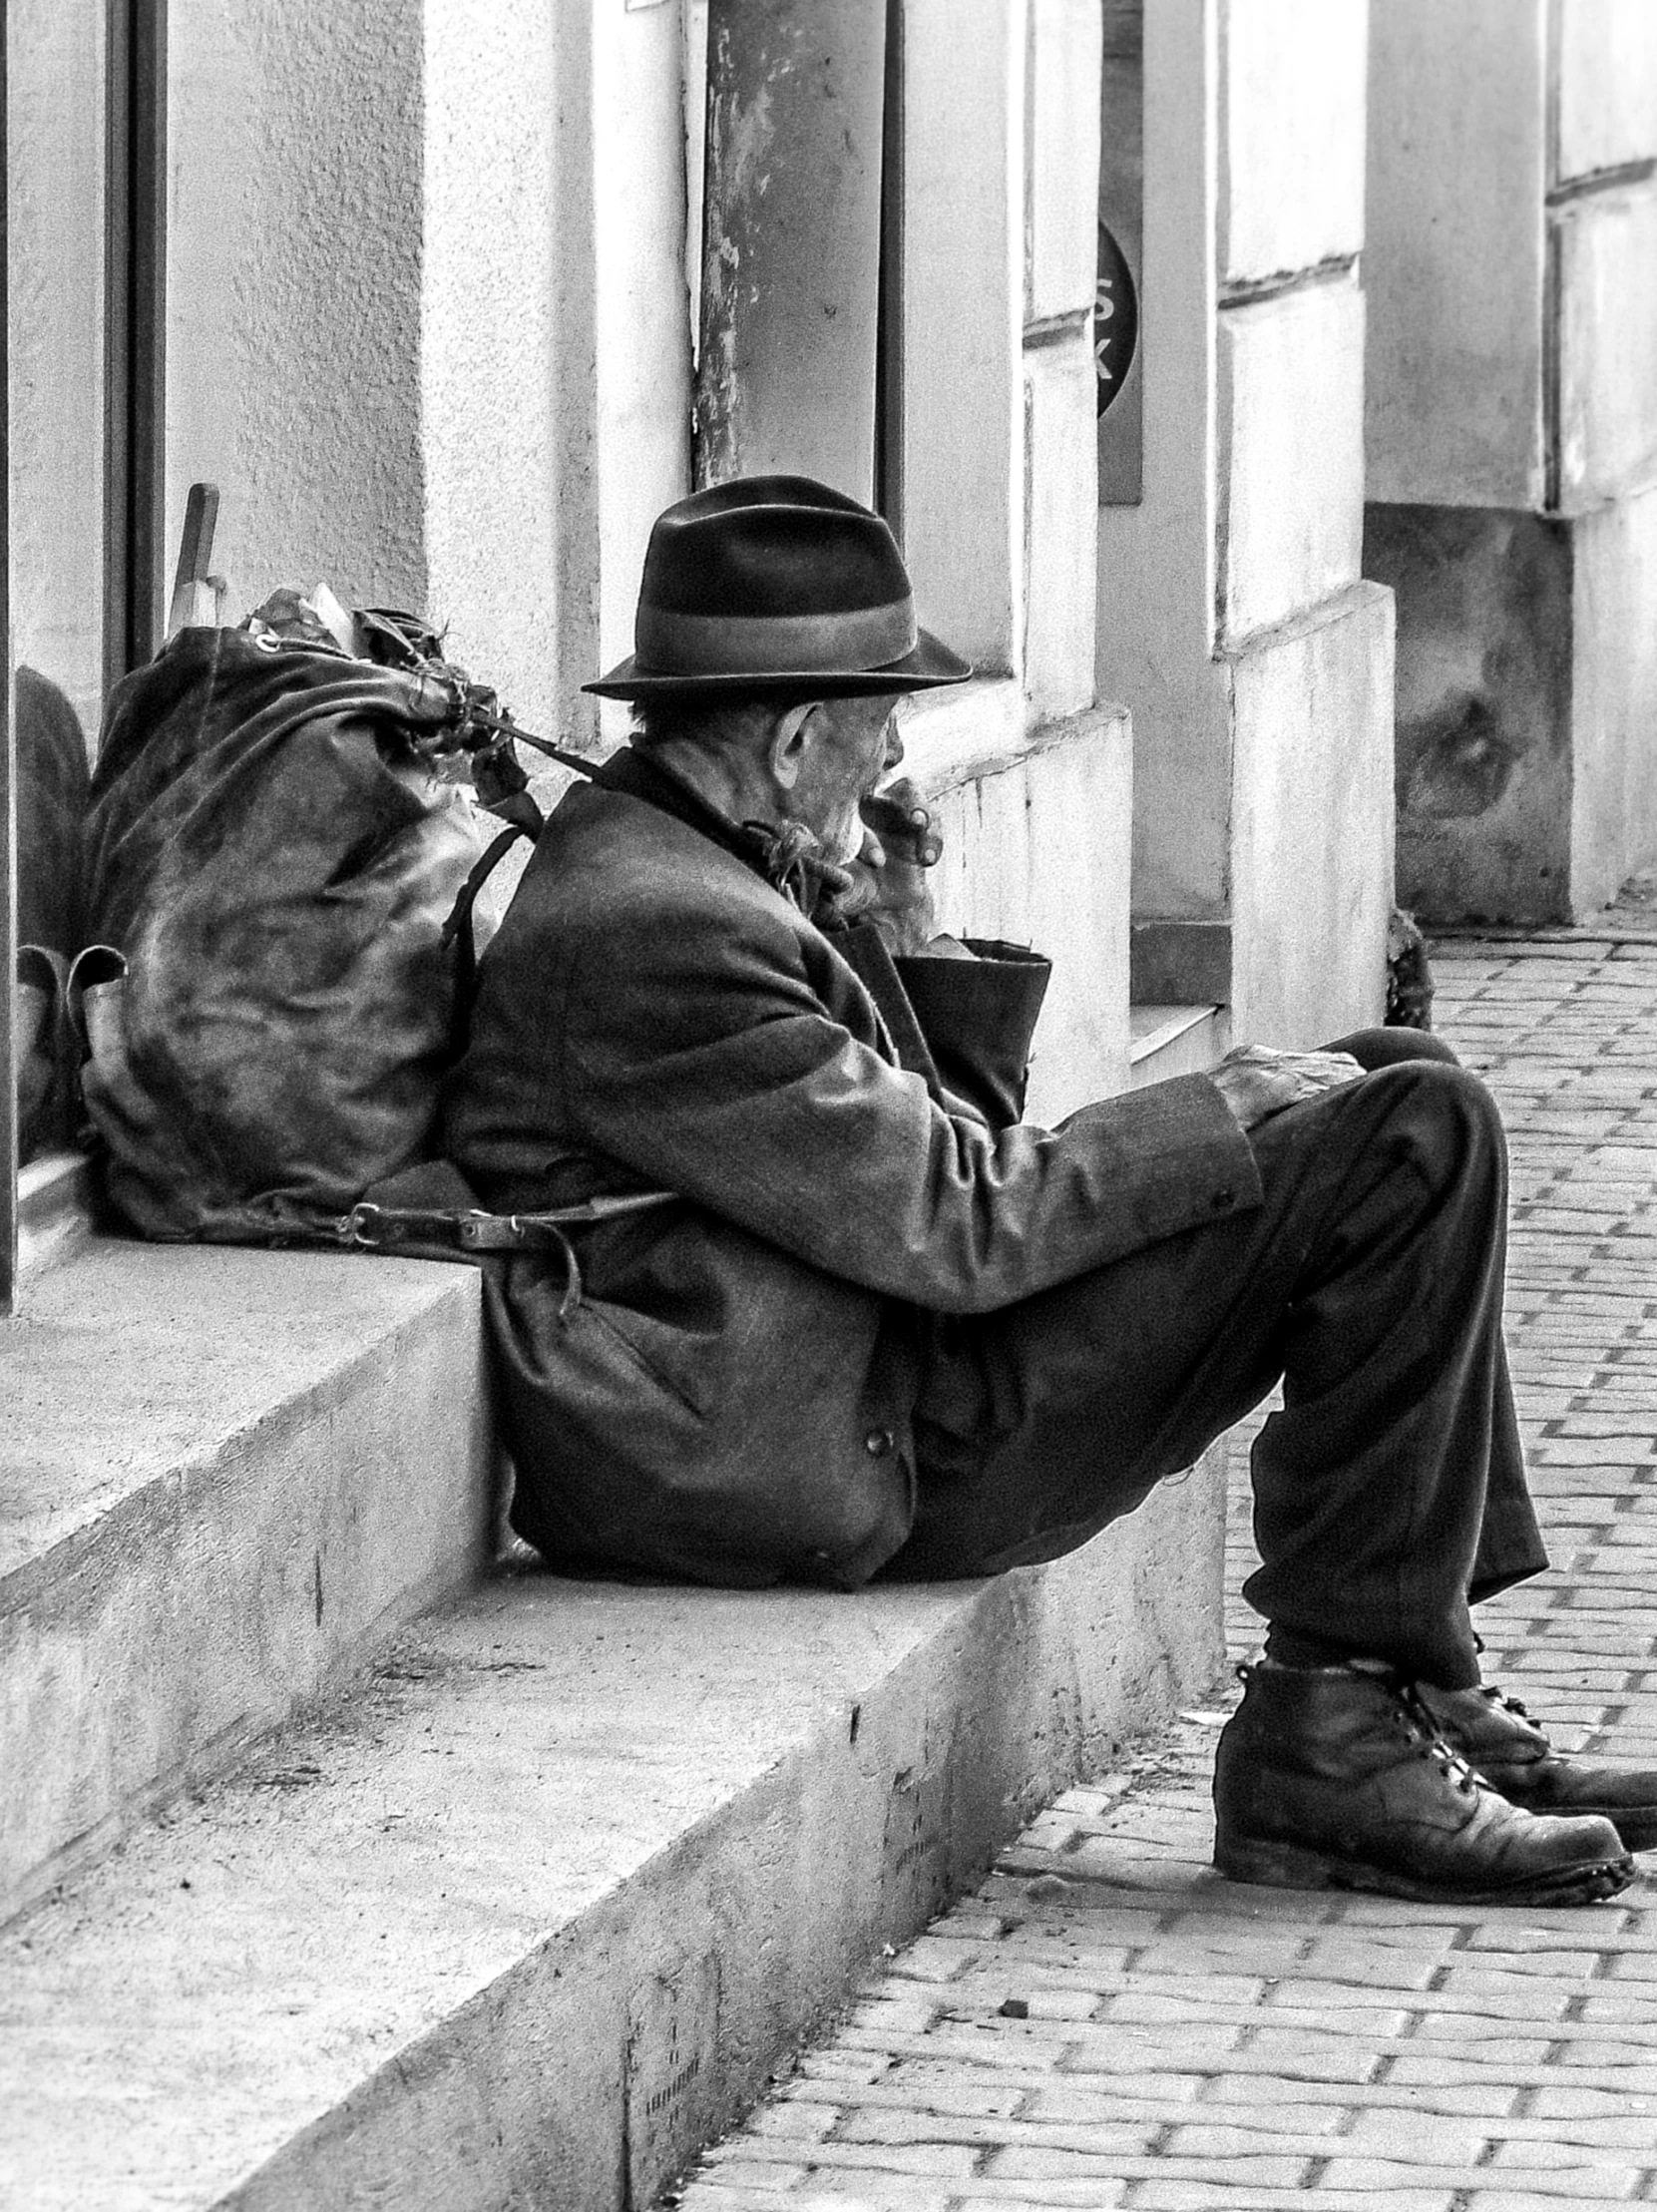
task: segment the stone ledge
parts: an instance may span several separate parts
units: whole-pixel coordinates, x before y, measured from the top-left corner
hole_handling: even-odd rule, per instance
[[[17,1267],[20,1280],[68,1258],[85,1246],[93,1231],[95,1208],[92,1161],[88,1153],[64,1150],[44,1154],[28,1161],[19,1171],[17,1190],[18,1234]]]
[[[376,1671],[319,1719],[268,1744],[244,1774],[171,1816],[0,1937],[9,2035],[0,2051],[0,2192],[43,2212],[222,2206],[265,2212],[304,2203],[394,2202],[406,2212],[479,2212],[511,2202],[601,2209],[645,2203],[695,2149],[753,2097],[776,2058],[838,2002],[881,1945],[911,1934],[1047,1798],[1210,1678],[1217,1662],[1221,1453],[1076,1555],[987,1582],[828,1593],[725,1593],[511,1577],[406,1634]]]
[[[1189,1074],[1208,1073],[1224,1055],[1229,1037],[1229,1012],[1222,1006],[1207,1004],[1134,1004],[1130,1011],[1130,1059],[1132,1088],[1139,1089]]]
[[[476,1573],[485,1561],[491,1465],[477,1278],[472,1269],[331,1254],[154,1245],[104,1238],[37,1277],[0,1336],[0,1772],[29,1782],[0,1792],[0,1918],[115,1840],[137,1818],[239,1751],[251,1733],[278,1722],[372,1638]]]
[[[1027,699],[1019,682],[1010,677],[984,676],[962,684],[910,695],[900,705],[899,720],[905,747],[905,770],[928,794],[938,794],[1002,772],[1051,748],[1110,735],[1129,728],[1128,708],[1102,699],[1075,712],[1030,722]]]

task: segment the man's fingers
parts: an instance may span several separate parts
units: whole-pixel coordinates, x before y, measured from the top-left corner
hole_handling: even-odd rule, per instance
[[[1298,1055],[1295,1065],[1305,1074],[1323,1087],[1332,1088],[1357,1079],[1366,1072],[1354,1057],[1343,1053]]]
[[[863,820],[877,830],[890,849],[892,857],[905,859],[915,866],[931,867],[941,855],[942,843],[934,827],[932,814],[915,786],[908,778],[901,778],[883,790],[869,795],[860,803]]]
[[[1221,1065],[1254,1070],[1265,1076],[1299,1077],[1325,1088],[1353,1080],[1365,1072],[1359,1062],[1349,1054],[1337,1052],[1295,1052],[1253,1044],[1234,1047],[1225,1055]]]

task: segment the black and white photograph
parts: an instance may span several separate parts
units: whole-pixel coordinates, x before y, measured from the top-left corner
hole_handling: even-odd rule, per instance
[[[0,2212],[1624,2212],[1657,2199],[1657,0],[4,0],[0,145]]]

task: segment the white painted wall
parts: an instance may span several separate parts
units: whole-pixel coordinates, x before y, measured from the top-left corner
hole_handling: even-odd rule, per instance
[[[277,0],[175,0],[171,92],[168,515],[175,544],[189,482],[207,476],[223,491],[215,564],[230,578],[232,619],[279,583],[327,578],[344,601],[413,604],[447,626],[454,653],[526,719],[580,743],[598,728],[581,683],[626,650],[648,522],[687,486],[689,373],[684,281],[682,54],[676,9],[509,0],[479,10],[444,0],[353,0],[349,8],[297,13]]]
[[[1657,190],[1649,180],[1627,191],[1595,193],[1560,207],[1554,221],[1558,365],[1558,507],[1569,515],[1657,483]]]
[[[1031,0],[1028,16],[1025,128],[1024,356],[1025,521],[1022,590],[1025,623],[1021,657],[1029,714],[1034,723],[1086,710],[1093,700],[1096,616],[1097,394],[1091,315],[1095,289],[1102,20],[1095,0]]]
[[[176,547],[189,482],[211,477],[223,493],[215,562],[232,583],[232,617],[279,585],[327,578],[344,601],[423,605],[428,587],[421,382],[423,143],[426,111],[420,0],[353,0],[349,8],[295,9],[282,0],[172,0],[169,53],[167,545]]]
[[[1572,637],[1572,711],[1573,801],[1570,830],[1571,902],[1573,912],[1589,912],[1611,900],[1628,876],[1657,856],[1657,488],[1601,507],[1573,525],[1575,566]]]
[[[594,58],[594,110],[598,519],[598,661],[607,667],[630,652],[637,587],[650,525],[660,510],[689,489],[691,389],[685,243],[686,216],[683,61],[677,9],[668,3],[621,11],[597,0]]]
[[[1221,631],[1226,644],[1284,621],[1355,584],[1361,572],[1364,485],[1363,422],[1364,295],[1354,276],[1341,276],[1229,308],[1219,316],[1217,586]]]
[[[1369,79],[1368,225],[1363,276],[1370,296],[1366,428],[1369,496],[1372,500],[1524,507],[1540,505],[1544,487],[1542,385],[1547,0],[1386,0],[1373,11]]]
[[[7,90],[8,338],[12,653],[67,692],[90,736],[96,733],[101,711],[103,632],[105,330],[103,308],[105,11],[101,0],[9,0],[5,21],[9,68]]]
[[[555,716],[560,653],[558,550],[564,524],[558,376],[557,246],[565,211],[560,202],[556,136],[562,86],[553,16],[538,0],[495,0],[488,10],[429,5],[424,22],[424,81],[442,92],[428,106],[425,135],[419,356],[429,612],[447,630],[451,650],[480,679],[492,682],[529,727],[542,728]]]
[[[1253,645],[1230,667],[1235,743],[1233,819],[1234,1036],[1306,1049],[1379,1018],[1384,997],[1386,932],[1394,897],[1393,776],[1394,604],[1390,590],[1364,583]]]
[[[1557,26],[1557,149],[1554,182],[1567,182],[1657,155],[1657,11],[1648,0],[1554,0]]]
[[[1099,110],[1102,22],[1098,0],[1028,0],[1026,140],[1026,316],[1029,321],[1065,313],[1091,302],[1095,285]]]
[[[1364,242],[1364,132],[1353,125],[1364,113],[1369,0],[1226,0],[1219,15],[1222,110],[1217,210],[1217,248],[1220,275],[1225,282],[1256,281],[1357,253]]]
[[[1025,26],[1023,0],[909,0],[905,9],[904,359],[903,449],[905,550],[924,620],[988,675],[1015,672],[1022,639],[1025,496],[1021,332],[1025,286],[1024,206]]]

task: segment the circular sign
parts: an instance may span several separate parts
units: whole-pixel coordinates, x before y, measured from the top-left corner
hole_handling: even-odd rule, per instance
[[[1103,221],[1098,221],[1098,244],[1094,318],[1094,355],[1097,380],[1097,414],[1102,416],[1120,393],[1136,352],[1139,318],[1136,288],[1126,256]]]

